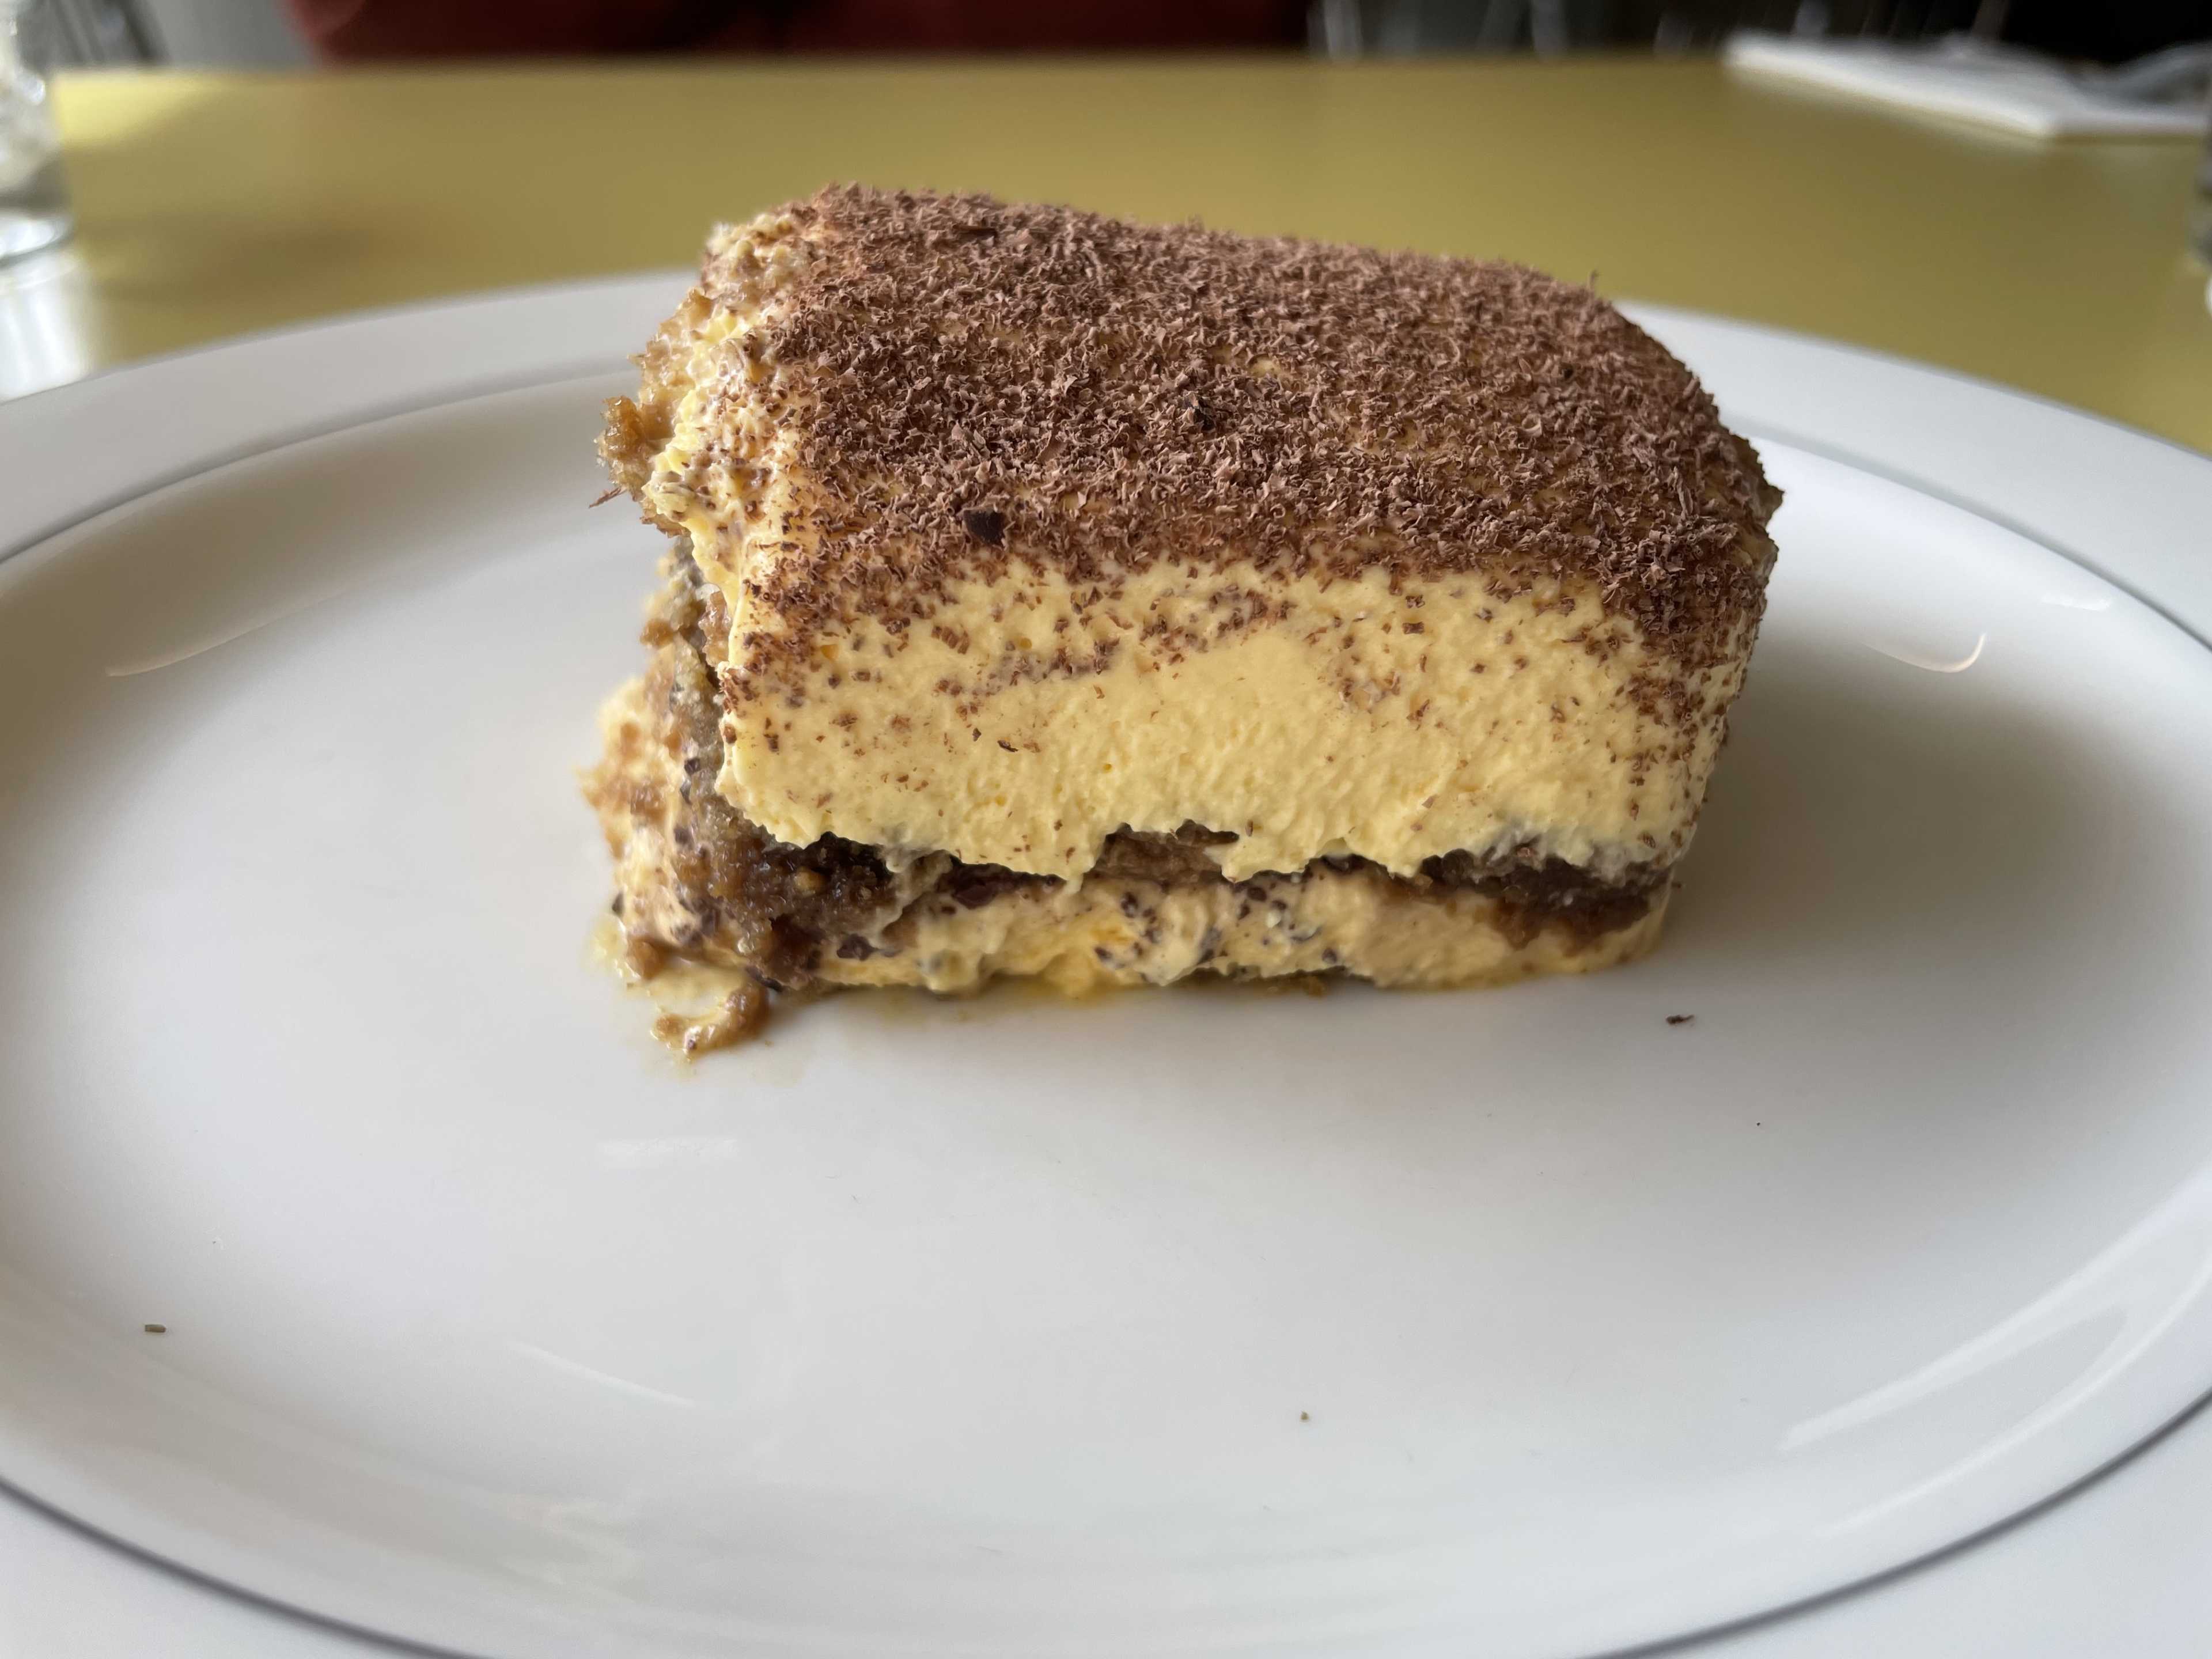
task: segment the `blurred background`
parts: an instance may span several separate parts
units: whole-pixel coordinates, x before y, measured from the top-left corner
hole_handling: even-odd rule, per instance
[[[1738,29],[1906,41],[1964,33],[2081,60],[2115,64],[2174,45],[2212,39],[2212,0],[44,0],[55,62],[283,66],[332,59],[733,52],[933,52],[1257,48],[1353,56],[1525,51],[1547,55],[1588,50],[1691,51],[1714,46]]]
[[[2212,451],[2212,167],[2205,137],[2212,0],[0,0],[0,398],[23,395],[140,358],[368,307],[690,264],[708,226],[847,179],[1063,201],[1131,216],[1521,260],[1632,299],[1691,307],[1854,342],[2005,381]]]

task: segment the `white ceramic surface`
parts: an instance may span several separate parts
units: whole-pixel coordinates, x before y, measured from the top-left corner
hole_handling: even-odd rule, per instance
[[[9,466],[43,411],[33,487],[0,494],[0,544],[130,496],[0,567],[0,1476],[118,1537],[260,1593],[370,1627],[492,1653],[1577,1652],[1680,1633],[1846,1583],[1998,1522],[2116,1457],[2212,1384],[2212,1129],[2201,1111],[2212,884],[2197,830],[2212,800],[2212,653],[2068,558],[2056,466],[2022,475],[1996,516],[1895,482],[1948,388],[2001,427],[2003,398],[1808,343],[1662,317],[1790,489],[1771,622],[1666,949],[1632,971],[1477,997],[1135,995],[1092,1005],[845,999],[682,1076],[584,950],[605,877],[571,782],[597,696],[627,671],[653,539],[612,507],[590,514],[592,410],[612,373],[453,401],[472,385],[528,378],[526,297],[477,312],[468,345],[370,402],[417,412],[352,425],[339,390],[290,388],[283,354],[334,350],[316,333],[251,344],[278,396],[216,453],[329,430],[211,471],[180,441],[143,495],[91,436],[146,416],[124,376],[0,412]],[[2142,557],[2098,563],[2201,629],[2205,592],[2182,568],[2212,465],[2027,404],[2020,428],[2124,454]],[[571,325],[540,362],[618,357],[667,290],[626,284],[559,300]],[[168,366],[173,401],[230,407],[222,352]],[[1974,501],[2014,445],[1946,457],[1936,491]],[[440,312],[346,325],[404,362]]]

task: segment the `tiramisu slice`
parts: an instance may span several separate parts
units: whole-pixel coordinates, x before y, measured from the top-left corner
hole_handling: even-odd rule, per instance
[[[698,285],[645,352],[641,393],[612,404],[602,449],[617,480],[672,538],[645,677],[617,695],[592,793],[618,860],[617,915],[644,968],[670,954],[743,969],[768,989],[896,983],[964,991],[997,975],[1040,975],[1068,988],[1220,975],[1348,974],[1387,985],[1475,985],[1618,963],[1651,946],[1753,647],[1774,550],[1763,529],[1779,497],[1686,368],[1593,293],[1518,267],[1127,223],[1066,210],[845,187],[714,234]],[[736,998],[725,1031],[750,1024],[765,999]]]

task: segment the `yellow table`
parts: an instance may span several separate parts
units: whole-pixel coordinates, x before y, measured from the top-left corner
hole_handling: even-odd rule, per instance
[[[1595,272],[1603,291],[1765,320],[1931,361],[2011,383],[2212,451],[2212,332],[2204,271],[2185,252],[2183,218],[2195,147],[2178,143],[2045,144],[1920,121],[1735,78],[1710,61],[1458,62],[1336,66],[1291,58],[920,64],[712,64],[214,75],[131,71],[65,75],[56,91],[90,287],[94,358],[110,362],[341,310],[474,289],[690,262],[711,218],[739,216],[832,179],[982,188],[1150,218],[1200,216],[1230,228],[1515,258],[1579,280]]]

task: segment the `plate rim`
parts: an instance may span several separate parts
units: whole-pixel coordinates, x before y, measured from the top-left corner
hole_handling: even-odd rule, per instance
[[[619,369],[628,343],[647,336],[689,274],[659,271],[418,302],[267,331],[126,366],[0,405],[0,451],[52,460],[0,516],[0,564],[164,489],[240,461],[399,416]],[[2025,392],[1840,342],[1673,307],[1627,305],[1629,314],[1692,362],[1732,422],[1961,507],[2037,543],[2136,597],[2212,650],[2212,568],[2193,568],[2160,538],[2079,519],[2079,501],[2121,493],[2110,477],[2114,462],[2153,472],[2150,489],[2129,489],[2130,507],[2212,523],[2212,459],[2171,441]],[[1616,1653],[1674,1652],[1782,1620],[1929,1567],[2042,1516],[2148,1450],[2212,1405],[2212,1377],[2197,1397],[2136,1442],[2063,1487],[1978,1529],[1897,1565],[1773,1607]],[[399,1651],[462,1656],[463,1650],[398,1636],[246,1587],[103,1529],[0,1475],[0,1493],[90,1539],[206,1589]],[[1754,412],[1759,398],[1737,396],[1754,373],[1777,380],[1776,353],[1829,374],[1843,391],[1785,423]],[[363,345],[387,343],[396,331],[410,349],[366,356],[380,372],[342,379],[313,372],[363,357]],[[607,349],[566,350],[572,340],[548,337],[547,325],[581,323],[606,336]],[[2069,466],[2021,470],[2020,450],[2059,447]],[[113,453],[120,437],[123,467],[70,458]],[[283,395],[240,398],[240,377]],[[1923,462],[1940,453],[1943,483],[1930,478]],[[1963,426],[1961,412],[2008,418]],[[2093,471],[2108,481],[2085,492],[2078,480]]]

